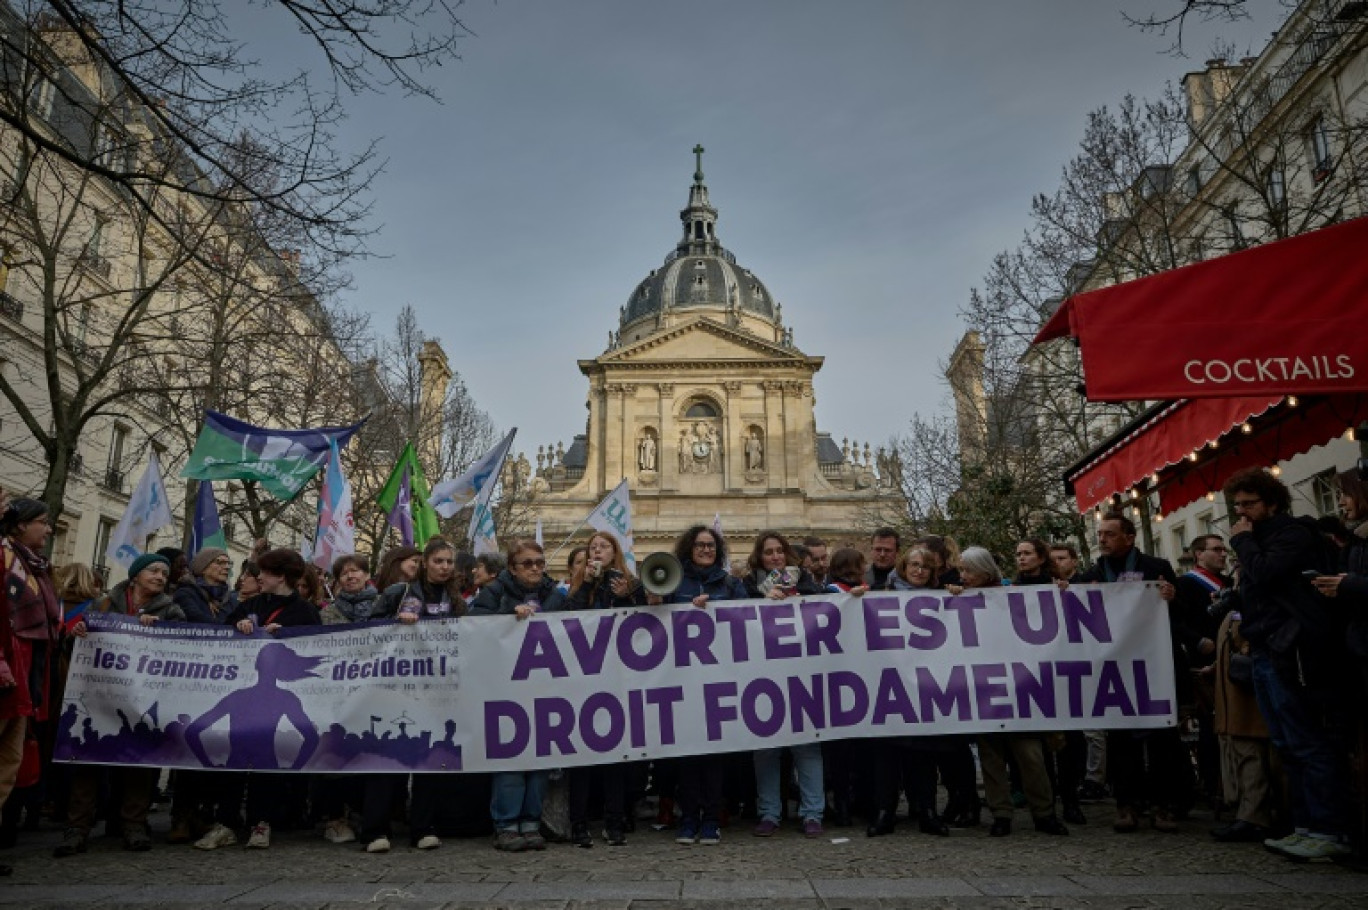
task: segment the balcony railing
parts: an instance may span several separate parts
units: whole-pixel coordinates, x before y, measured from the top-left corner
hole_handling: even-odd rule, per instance
[[[16,299],[7,293],[0,291],[0,315],[18,322],[23,318],[24,306],[22,302]]]
[[[69,474],[74,477],[80,477],[84,475],[85,471],[83,456],[78,453],[71,456],[68,463],[69,467]]]
[[[126,477],[123,471],[114,468],[109,468],[106,471],[101,484],[107,490],[118,493],[125,493],[125,488]]]
[[[80,254],[77,259],[77,263],[84,269],[104,279],[108,279],[111,271],[110,261],[102,256],[88,251]]]

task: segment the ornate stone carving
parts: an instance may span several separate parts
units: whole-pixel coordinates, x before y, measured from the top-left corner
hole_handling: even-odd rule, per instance
[[[785,392],[792,397],[802,397],[804,390],[805,383],[801,381],[785,381],[784,386]]]
[[[766,380],[761,384],[766,392],[782,392],[784,384],[781,380]]]
[[[674,383],[658,383],[656,387],[659,395],[663,398],[668,399],[672,398],[674,393]]]
[[[758,471],[764,468],[764,446],[762,433],[757,427],[751,426],[744,440],[745,467],[747,471]]]
[[[722,459],[721,441],[716,427],[712,425],[714,421],[696,420],[688,426],[681,429],[678,454],[680,474],[696,473],[701,474],[715,473],[721,470]]]
[[[742,382],[735,380],[724,381],[723,385],[724,389],[730,394],[736,394],[741,391],[743,384]]]

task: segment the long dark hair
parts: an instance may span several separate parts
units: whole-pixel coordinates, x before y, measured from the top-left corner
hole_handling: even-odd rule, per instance
[[[1022,543],[1029,544],[1042,562],[1036,572],[1053,579],[1058,578],[1058,570],[1050,556],[1049,544],[1041,538],[1031,538],[1018,541],[1018,548]],[[1014,581],[1020,581],[1022,574],[1019,570],[1014,576]],[[1015,552],[1013,556],[1015,561]]]
[[[426,587],[435,584],[428,581],[427,575],[428,561],[436,554],[445,551],[452,553],[454,563],[456,551],[454,546],[443,538],[439,537],[432,537],[427,543],[422,552],[422,557],[416,580]],[[453,608],[453,613],[459,615],[464,613],[465,600],[462,595],[454,564],[452,574],[442,585]]]
[[[763,551],[766,544],[769,540],[778,540],[784,552],[786,566],[800,564],[788,540],[783,534],[773,530],[762,532],[757,538],[747,562],[748,568],[753,572],[762,569]]]
[[[382,558],[376,576],[376,588],[382,592],[386,588],[404,580],[399,575],[399,564],[412,557],[422,555],[422,551],[412,546],[401,545],[387,551]]]

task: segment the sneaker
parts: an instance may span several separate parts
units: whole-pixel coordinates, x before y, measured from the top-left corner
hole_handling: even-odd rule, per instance
[[[261,822],[252,828],[249,838],[245,846],[250,849],[261,849],[270,848],[271,830],[269,823]]]
[[[1107,800],[1110,796],[1110,791],[1106,785],[1092,780],[1085,780],[1079,787],[1078,795],[1081,802],[1097,802]]]
[[[1331,861],[1337,858],[1347,856],[1351,853],[1350,847],[1339,839],[1327,836],[1305,835],[1296,843],[1284,848],[1281,852],[1290,859],[1303,862],[1318,861]]]
[[[573,824],[570,836],[570,842],[577,847],[589,849],[593,847],[593,839],[589,831],[587,824],[582,822]]]
[[[609,846],[623,846],[627,844],[624,828],[620,825],[609,825],[603,833],[604,839]]]
[[[326,824],[323,837],[332,843],[341,844],[355,842],[357,838],[354,831],[345,819],[337,819]]]
[[[701,828],[699,839],[699,843],[703,845],[716,845],[720,843],[721,838],[719,825],[715,822],[704,822]]]
[[[525,844],[527,850],[541,851],[547,849],[547,842],[538,830],[537,831],[521,832],[521,836]]]
[[[699,830],[697,819],[686,818],[681,820],[678,830],[676,840],[677,843],[691,845],[697,842]]]
[[[221,824],[216,824],[193,844],[195,848],[201,850],[212,850],[222,847],[233,846],[237,845],[237,837],[231,829]]]
[[[85,832],[74,828],[69,828],[64,831],[62,839],[58,846],[53,850],[53,856],[57,858],[64,858],[87,852],[87,836]]]
[[[1138,822],[1134,810],[1127,806],[1119,806],[1117,812],[1117,817],[1113,824],[1113,830],[1117,833],[1134,833],[1138,828]]]
[[[820,820],[814,818],[810,818],[803,821],[802,829],[804,836],[810,838],[823,837],[824,831]]]
[[[370,841],[365,847],[365,852],[373,854],[388,853],[391,849],[391,843],[387,837],[381,836]]]
[[[1294,832],[1282,838],[1274,839],[1270,838],[1263,841],[1265,848],[1276,853],[1284,854],[1287,849],[1298,844],[1308,836],[1304,833]]]
[[[779,826],[777,822],[769,819],[762,819],[752,832],[755,837],[771,837],[779,830]]]
[[[1179,831],[1179,825],[1172,812],[1165,809],[1155,809],[1151,820],[1152,826],[1155,830],[1164,833],[1175,833]]]
[[[153,845],[151,838],[146,828],[140,825],[126,828],[123,835],[123,843],[124,849],[134,852],[146,852],[151,850]]]
[[[415,847],[420,850],[431,850],[439,848],[442,844],[441,840],[435,835],[429,834],[422,837],[415,843]]]
[[[522,835],[512,829],[504,829],[496,833],[494,846],[496,850],[507,852],[521,852],[527,849],[527,845]]]

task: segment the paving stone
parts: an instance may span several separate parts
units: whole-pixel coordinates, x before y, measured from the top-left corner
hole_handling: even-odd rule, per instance
[[[0,890],[0,903],[8,904],[73,903],[88,903],[114,898],[124,892],[132,890],[133,885],[35,885],[6,883]]]
[[[1189,875],[1076,875],[1069,877],[1076,883],[1095,893],[1112,895],[1243,894],[1280,891],[1278,887],[1256,877],[1240,874],[1193,874]]]
[[[683,899],[708,900],[762,900],[815,898],[813,887],[804,880],[762,880],[754,879],[723,881],[715,879],[683,881],[682,894]]]
[[[1305,872],[1296,872],[1276,874],[1263,874],[1258,877],[1264,881],[1296,893],[1334,894],[1341,893],[1359,893],[1368,892],[1368,875],[1339,870],[1328,871],[1319,873]]]
[[[972,886],[986,895],[995,896],[1052,896],[1085,895],[1093,893],[1083,886],[1063,876],[1023,876],[975,877],[969,880]]]
[[[566,882],[562,883],[540,882],[516,882],[508,885],[496,896],[499,903],[509,903],[533,900],[559,899],[572,900],[673,900],[679,896],[680,885],[679,881],[641,881],[637,882]]]
[[[852,878],[848,879],[815,879],[810,882],[817,895],[825,900],[849,898],[958,897],[980,896],[980,892],[962,879],[954,878]]]

